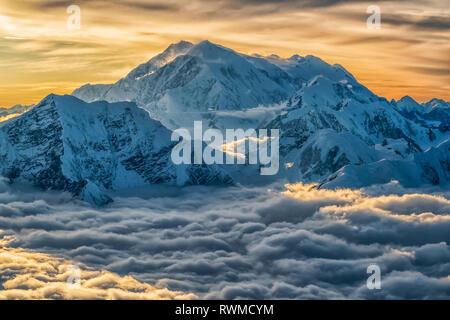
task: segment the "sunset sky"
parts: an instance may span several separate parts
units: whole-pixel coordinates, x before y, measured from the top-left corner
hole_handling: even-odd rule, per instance
[[[317,56],[332,64],[339,63],[352,73],[360,82],[379,95],[397,99],[407,94],[420,101],[426,101],[434,97],[450,100],[450,0],[395,1],[325,0],[196,0],[189,1],[173,0],[134,0],[76,1],[0,0],[0,107],[8,107],[17,104],[30,104],[38,102],[49,93],[70,93],[76,88],[86,83],[111,83],[126,75],[132,68],[165,49],[169,44],[184,40],[195,42],[206,39],[248,54],[257,53],[263,55],[276,54],[285,58],[295,54]],[[66,10],[72,3],[81,7],[81,30],[69,30],[66,25],[69,15]],[[369,5],[378,5],[381,9],[381,29],[368,29],[365,22],[369,16],[366,10]]]

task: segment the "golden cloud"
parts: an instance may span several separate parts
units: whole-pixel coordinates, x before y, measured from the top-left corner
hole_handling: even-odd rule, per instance
[[[197,297],[193,294],[174,291],[163,288],[158,288],[146,283],[142,283],[130,276],[120,276],[111,272],[91,270],[84,266],[76,267],[77,263],[69,261],[46,254],[31,251],[19,248],[12,248],[7,245],[12,239],[4,236],[0,241],[0,289],[0,299],[75,299],[90,300],[94,299],[113,300],[117,299],[150,300],[193,299]],[[74,274],[79,277],[80,281],[73,281]],[[79,273],[74,272],[79,269]]]

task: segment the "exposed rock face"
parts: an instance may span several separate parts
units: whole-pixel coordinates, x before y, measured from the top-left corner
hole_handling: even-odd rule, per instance
[[[336,82],[326,77],[319,75],[308,82],[289,100],[283,112],[266,126],[273,128],[280,128],[281,135],[280,150],[284,161],[291,164],[286,171],[289,178],[294,181],[319,181],[330,174],[347,165],[358,165],[375,162],[384,158],[392,160],[402,159],[407,160],[412,159],[414,155],[433,146],[449,137],[448,132],[443,132],[437,127],[430,126],[430,122],[417,122],[407,117],[384,98],[379,98],[354,80],[341,80]]]
[[[366,187],[375,184],[383,184],[388,183],[394,180],[406,187],[420,187],[424,185],[436,185],[447,186],[450,181],[450,139],[442,143],[438,146],[423,153],[417,153],[412,160],[390,160],[384,159],[380,161],[364,164],[358,166],[354,165],[345,166],[335,173],[329,176],[320,187],[327,188],[357,188]]]

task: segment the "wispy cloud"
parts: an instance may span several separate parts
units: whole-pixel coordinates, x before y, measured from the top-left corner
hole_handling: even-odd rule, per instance
[[[114,82],[127,73],[133,67],[145,61],[172,43],[183,39],[193,41],[208,39],[245,53],[276,54],[283,56],[314,54],[330,62],[343,65],[372,90],[381,95],[397,98],[408,94],[420,100],[427,100],[434,96],[449,99],[446,75],[433,73],[419,67],[424,64],[433,69],[447,69],[449,60],[437,61],[432,57],[448,57],[449,23],[448,9],[442,1],[371,1],[312,1],[308,0],[276,1],[174,1],[81,1],[82,19],[82,30],[67,30],[66,23],[68,16],[66,9],[72,1],[21,1],[1,0],[0,27],[0,61],[5,65],[0,80],[0,88],[4,88],[0,101],[1,107],[19,103],[34,103],[50,92],[41,89],[38,94],[26,94],[30,88],[37,88],[43,83],[53,83],[57,93],[68,93],[67,82],[71,88],[87,83]],[[367,9],[368,4],[378,4],[382,11],[382,30],[370,30],[366,29]],[[20,86],[19,91],[12,90],[12,86]],[[411,88],[422,87],[420,91]]]

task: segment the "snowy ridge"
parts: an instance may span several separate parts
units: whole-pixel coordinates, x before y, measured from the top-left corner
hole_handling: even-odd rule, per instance
[[[132,103],[123,102],[110,104],[103,101],[88,104],[72,96],[64,96],[50,95],[32,110],[22,116],[0,126],[0,173],[12,181],[30,183],[43,189],[66,190],[98,205],[108,202],[107,190],[118,190],[156,183],[177,184],[190,184],[231,183],[230,179],[216,167],[188,166],[179,171],[170,160],[170,153],[174,144],[170,139],[172,133],[157,121],[150,119],[149,114]]]
[[[292,181],[300,181],[317,182],[344,166],[371,163],[381,159],[394,160],[410,160],[417,154],[449,138],[449,131],[427,120],[422,122],[408,117],[385,99],[378,97],[357,82],[350,82],[346,80],[334,81],[322,75],[318,75],[305,84],[288,102],[285,111],[266,126],[279,129],[281,133],[280,150],[282,158],[289,166],[286,171],[287,177]],[[417,108],[425,108],[418,104]]]
[[[353,165],[345,166],[336,173],[331,175],[321,186],[323,188],[357,188],[366,187],[375,184],[385,184],[395,180],[405,187],[420,187],[424,185],[440,185],[444,187],[448,186],[450,182],[450,138],[436,147],[434,147],[423,153],[416,154],[413,160],[390,160],[384,159],[379,161],[357,166]]]

